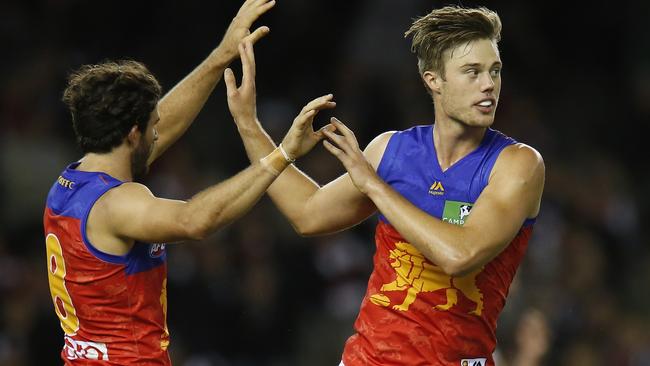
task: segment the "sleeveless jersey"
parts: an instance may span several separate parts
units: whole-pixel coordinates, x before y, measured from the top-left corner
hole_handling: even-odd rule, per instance
[[[406,241],[384,216],[380,215],[376,231],[376,252],[374,256],[374,266],[355,326],[356,333],[346,343],[343,355],[344,366],[379,365],[408,365],[479,366],[494,365],[492,354],[496,346],[495,334],[497,317],[503,308],[510,284],[525,252],[534,221],[526,219],[517,235],[499,255],[481,268],[461,277],[449,276]],[[416,127],[393,134],[387,146],[377,171],[383,180],[412,203],[430,215],[450,224],[463,225],[471,211],[472,206],[488,183],[490,173],[500,152],[515,141],[495,130],[487,129],[479,147],[443,172],[439,165],[433,141],[433,125]]]
[[[136,242],[130,252],[123,256],[113,255],[101,252],[88,240],[86,229],[88,215],[95,202],[109,189],[119,186],[122,182],[106,174],[97,172],[85,172],[74,170],[80,163],[73,163],[62,173],[49,191],[44,215],[49,285],[54,307],[64,333],[64,344],[61,356],[66,365],[171,365],[167,350],[169,339],[166,323],[166,256],[165,245]]]

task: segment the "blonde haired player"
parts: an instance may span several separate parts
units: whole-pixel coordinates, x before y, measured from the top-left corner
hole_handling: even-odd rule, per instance
[[[443,7],[417,19],[406,34],[412,37],[412,50],[417,55],[420,74],[435,107],[435,123],[379,135],[361,152],[353,132],[335,118],[324,129],[314,132],[309,124],[320,110],[335,107],[331,94],[309,102],[295,119],[304,126],[304,141],[316,141],[323,133],[328,139],[324,146],[343,163],[348,173],[321,187],[293,166],[285,170],[269,189],[270,197],[301,235],[313,235],[333,233],[352,227],[379,210],[379,222],[376,228],[374,266],[355,326],[356,333],[346,343],[342,359],[344,366],[379,365],[412,365],[477,366],[494,365],[492,354],[496,346],[496,321],[505,303],[510,284],[523,257],[540,206],[545,172],[543,160],[537,151],[492,129],[501,86],[501,60],[497,44],[500,39],[501,23],[497,14],[485,8]],[[254,84],[252,75],[243,75],[250,92],[234,94],[234,75],[227,69],[225,79],[229,92],[229,105],[251,161],[255,161],[276,148],[256,119]],[[248,44],[241,61],[252,65],[252,46]]]

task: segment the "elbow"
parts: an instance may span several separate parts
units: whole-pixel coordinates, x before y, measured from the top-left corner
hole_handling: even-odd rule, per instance
[[[292,223],[292,227],[293,227],[295,232],[300,236],[305,238],[308,237],[312,237],[317,235],[318,233],[311,228],[305,225],[301,225],[300,223]]]
[[[448,275],[452,277],[461,277],[466,275],[472,271],[472,268],[468,266],[464,265],[460,263],[455,263],[442,267],[443,271]]]
[[[466,275],[477,269],[476,261],[474,256],[468,254],[456,253],[445,260],[439,267],[448,275],[454,277],[461,277]]]
[[[446,254],[439,266],[446,274],[455,277],[463,277],[481,268],[489,259],[490,248],[495,246],[480,239],[480,232],[477,236],[460,235],[456,238],[460,239],[451,243],[447,246]],[[474,243],[474,245],[468,246],[462,243]]]
[[[294,230],[299,236],[304,237],[310,237],[316,235],[316,233],[314,230],[314,226],[309,224],[309,220],[307,220],[302,216],[286,216],[286,217]]]
[[[452,277],[458,277],[463,275],[465,271],[464,267],[460,262],[452,260],[448,260],[443,264],[440,265],[440,267],[446,275],[448,275]]]
[[[296,233],[302,237],[313,237],[325,235],[335,233],[341,230],[334,230],[323,225],[322,223],[312,219],[313,220],[300,220],[291,222],[292,225]]]

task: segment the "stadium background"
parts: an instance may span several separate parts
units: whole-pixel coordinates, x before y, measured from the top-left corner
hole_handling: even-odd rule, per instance
[[[576,3],[507,1],[483,4],[499,12],[504,25],[501,51],[504,62],[503,87],[495,127],[537,148],[546,159],[547,177],[542,211],[525,260],[520,269],[498,328],[499,350],[506,362],[524,348],[549,346],[543,365],[650,365],[650,270],[648,208],[650,179],[644,158],[650,109],[650,3],[629,1]],[[11,1],[0,3],[0,176],[0,365],[57,365],[62,338],[48,291],[41,217],[46,192],[65,164],[79,158],[68,114],[60,100],[67,73],[80,65],[108,58],[131,58],[145,62],[168,90],[217,45],[239,1],[115,1],[98,3],[75,0]],[[246,217],[202,242],[169,246],[169,324],[172,337],[171,353],[176,365],[337,365],[344,340],[349,336],[372,263],[374,218],[346,233],[320,238],[299,238],[267,198],[263,199]],[[415,60],[402,36],[413,18],[445,3],[428,1],[318,1],[282,0],[258,23],[271,26],[271,34],[257,46],[259,116],[277,142],[306,101],[333,91],[339,108],[318,118],[318,127],[331,115],[336,115],[354,129],[362,147],[380,132],[432,122],[433,110],[418,77]],[[147,183],[156,195],[182,199],[243,169],[248,162],[225,102],[225,86],[220,83],[190,131],[153,166]],[[343,172],[339,163],[320,146],[297,164],[322,184]],[[536,308],[544,316],[536,321],[521,321]]]

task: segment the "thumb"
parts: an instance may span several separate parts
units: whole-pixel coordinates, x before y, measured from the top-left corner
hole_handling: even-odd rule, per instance
[[[227,68],[224,72],[224,81],[226,85],[227,91],[227,95],[230,97],[235,95],[237,91],[236,80],[235,76],[232,70],[233,69]]]
[[[293,128],[295,128],[299,131],[303,131],[307,126],[313,122],[313,118],[316,114],[316,110],[311,110],[299,116],[294,122]]]
[[[254,44],[260,39],[267,35],[270,31],[270,28],[266,26],[261,26],[249,35],[245,37],[246,38],[242,41],[250,40],[251,43]]]
[[[335,126],[331,124],[328,124],[318,130],[315,134],[319,140],[325,138],[324,131],[334,132],[336,129],[336,127]]]

